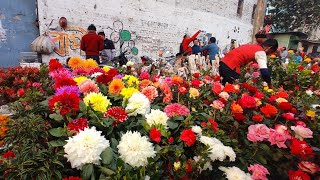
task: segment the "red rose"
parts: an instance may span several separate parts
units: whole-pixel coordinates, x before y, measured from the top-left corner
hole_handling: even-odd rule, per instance
[[[283,98],[286,99],[290,96],[285,92],[281,91],[282,92],[279,92],[275,95],[279,98]]]
[[[277,108],[269,104],[267,104],[260,109],[260,110],[262,114],[268,118],[274,117],[278,112]]]
[[[301,71],[304,70],[304,66],[301,65],[296,68]]]
[[[174,142],[174,138],[172,137],[171,136],[168,140],[168,141],[170,144]]]
[[[261,115],[255,115],[251,118],[256,122],[262,122],[263,118]]]
[[[25,92],[23,88],[19,88],[21,89],[18,89],[17,94],[19,97],[24,97],[25,96]]]
[[[226,93],[231,93],[235,91],[234,85],[230,84],[226,84],[223,91],[228,92]]]
[[[314,64],[311,66],[311,70],[315,72],[315,73],[319,72],[319,65],[318,64]]]
[[[268,99],[269,102],[272,103],[276,101],[277,97],[275,96],[270,96]]]
[[[320,171],[320,170],[319,166],[314,163],[306,161],[302,161],[298,164],[298,168],[303,171],[311,174],[314,174]]]
[[[205,122],[201,122],[201,126],[206,127],[207,125],[207,123]]]
[[[188,173],[192,172],[192,167],[190,162],[189,161],[186,167],[186,172]]]
[[[282,117],[289,121],[291,121],[296,120],[293,113],[285,113],[281,115],[283,116]]]
[[[187,130],[183,130],[180,136],[180,139],[186,143],[188,147],[189,145],[189,147],[191,146],[195,143],[196,139],[196,135],[195,134],[192,130],[193,129],[189,129]]]
[[[159,131],[155,128],[154,128],[150,130],[150,139],[158,143],[161,141],[161,132]]]
[[[2,158],[9,160],[9,159],[14,158],[16,157],[14,152],[12,151],[9,151],[5,152],[2,156]]]
[[[293,138],[292,141],[290,148],[291,148],[291,154],[296,155],[298,155],[300,158],[305,159],[309,158],[310,157],[314,156],[314,153],[312,148],[304,141],[303,141]]]
[[[73,176],[69,176],[71,177],[64,178],[61,180],[82,180],[82,178]]]
[[[246,120],[246,116],[245,116],[241,113],[237,113],[233,114],[233,117],[236,121],[241,122],[245,121]]]
[[[195,78],[199,78],[200,76],[200,74],[198,73],[194,73],[193,76]]]
[[[310,176],[302,171],[300,170],[295,171],[291,170],[289,170],[288,177],[289,175],[289,180],[310,180]]]
[[[243,94],[242,97],[238,102],[238,104],[242,106],[244,108],[255,108],[256,106],[256,102],[255,98],[246,94]]]
[[[214,121],[214,119],[208,119],[208,121],[211,125],[211,127],[215,133],[216,132],[219,130],[217,122]]]
[[[192,83],[192,86],[196,88],[200,88],[201,82],[199,80],[195,79],[196,80],[192,80],[191,85]]]
[[[252,86],[247,83],[243,83],[242,86],[242,87],[246,89],[250,92],[254,93],[258,91],[258,90],[259,89],[254,86]]]
[[[281,110],[286,111],[290,111],[292,109],[292,105],[288,102],[282,102],[278,104],[278,106]]]
[[[140,74],[140,78],[143,79],[149,79],[150,77],[150,76],[147,72],[143,72]]]
[[[185,87],[181,86],[179,86],[178,89],[179,92],[184,95],[187,93],[187,89]]]

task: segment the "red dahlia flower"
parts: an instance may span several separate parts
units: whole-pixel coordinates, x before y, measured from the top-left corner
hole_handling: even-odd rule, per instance
[[[157,142],[158,144],[161,140],[161,132],[159,131],[155,128],[154,128],[150,130],[150,138],[151,140]]]
[[[49,101],[49,107],[52,112],[57,112],[55,111],[59,110],[61,115],[63,115],[63,116],[67,114],[72,110],[76,111],[79,110],[80,100],[77,93],[74,92],[70,93],[64,92],[64,93],[52,97]]]
[[[78,118],[80,119],[76,119],[68,123],[68,131],[74,131],[79,132],[80,130],[84,130],[87,126],[88,128],[88,120],[84,118]],[[74,134],[76,134],[75,132]]]
[[[111,117],[115,119],[116,120],[115,125],[116,125],[125,121],[128,119],[128,116],[124,109],[123,109],[119,107],[114,107],[110,108],[105,112],[104,117],[106,117],[106,118],[110,116]]]
[[[183,130],[180,136],[180,139],[186,143],[188,147],[189,145],[189,147],[191,146],[195,143],[196,139],[196,135],[195,134],[192,130],[193,129],[189,129],[187,130]]]

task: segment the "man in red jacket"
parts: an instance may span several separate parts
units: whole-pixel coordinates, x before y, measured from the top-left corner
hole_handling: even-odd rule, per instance
[[[228,53],[225,56],[220,62],[219,71],[221,77],[223,77],[222,82],[223,84],[227,83],[225,82],[232,83],[237,79],[239,79],[240,75],[241,67],[244,66],[250,62],[255,61],[258,63],[263,80],[268,83],[268,84],[271,89],[271,80],[270,73],[267,66],[267,55],[268,55],[276,51],[278,47],[278,42],[274,39],[268,39],[260,45],[256,44],[246,44],[232,50]]]
[[[86,52],[86,59],[90,59],[91,58],[95,60],[99,64],[100,64],[99,55],[99,51],[103,50],[104,48],[104,44],[103,40],[100,36],[96,34],[96,28],[92,23],[88,28],[88,33],[82,37],[81,41],[81,45],[80,49]]]
[[[186,34],[185,36],[184,34],[183,40],[180,46],[180,52],[178,52],[184,55],[190,55],[192,51],[192,47],[188,45],[192,42],[192,41],[196,39],[199,34],[200,34],[201,30],[200,30],[197,32],[191,37],[190,36]]]

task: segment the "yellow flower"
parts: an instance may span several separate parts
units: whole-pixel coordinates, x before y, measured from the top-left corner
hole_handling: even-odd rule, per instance
[[[90,71],[91,70],[99,67],[98,63],[94,60],[90,58],[90,59],[87,60],[82,63],[82,65],[81,65],[84,70],[86,70]]]
[[[179,170],[181,166],[181,162],[180,161],[178,162],[174,162],[174,171],[178,171]]]
[[[264,91],[268,91],[269,89],[266,85],[264,88]]]
[[[286,99],[282,98],[278,98],[277,97],[276,102],[279,104],[283,102],[288,102]]]
[[[108,98],[102,94],[100,93],[96,93],[92,92],[88,94],[87,94],[83,100],[86,105],[87,106],[91,105],[92,107],[95,111],[99,111],[103,113],[106,112],[107,109],[111,104]]]
[[[274,92],[273,89],[268,89],[267,92],[270,93]]]
[[[288,53],[291,54],[295,51],[292,50],[288,50]]]
[[[107,72],[111,69],[107,66],[104,66],[102,69],[106,72]]]
[[[190,88],[189,90],[190,98],[197,99],[195,98],[199,97],[200,93],[199,92],[196,88]]]
[[[310,58],[306,58],[305,57],[304,62],[309,63],[311,62],[311,59]]]
[[[131,87],[135,87],[139,85],[139,82],[138,78],[134,77],[136,76],[128,75],[124,75],[126,76],[122,79],[127,80],[127,84]]]
[[[130,87],[131,88],[124,88],[122,89],[120,94],[126,99],[130,98],[131,97],[133,93],[138,92],[138,89]]]
[[[306,114],[308,116],[312,118],[312,119],[315,118],[315,111],[309,110],[308,110]]]
[[[88,78],[83,76],[79,76],[79,77],[74,78],[74,80],[77,84],[78,86],[84,81],[88,79]]]
[[[261,105],[263,103],[259,100],[261,99],[255,98],[256,102],[256,105],[257,107]]]
[[[272,54],[274,55],[270,55],[270,58],[275,59],[276,57],[276,55]]]

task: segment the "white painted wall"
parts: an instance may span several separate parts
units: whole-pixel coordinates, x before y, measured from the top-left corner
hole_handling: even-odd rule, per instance
[[[6,36],[6,32],[2,25],[1,19],[0,21],[0,43],[5,42],[7,38]],[[1,48],[1,43],[0,46]]]
[[[133,41],[127,46],[131,47],[136,46],[139,51],[138,57],[145,55],[155,57],[160,49],[170,50],[174,53],[178,53],[180,41],[185,33],[193,34],[199,29],[204,30],[217,38],[218,44],[221,48],[230,43],[231,39],[237,39],[240,44],[251,42],[252,29],[251,18],[253,7],[257,0],[244,0],[243,14],[241,18],[237,16],[237,12],[238,0],[136,0],[74,0],[70,1],[60,0],[42,0],[38,2],[40,26],[41,33],[47,30],[46,26],[53,20],[50,30],[55,36],[54,40],[56,41],[59,53],[53,53],[48,56],[43,56],[43,61],[46,62],[52,57],[57,57],[61,59],[65,59],[70,56],[79,55],[80,51],[77,45],[81,36],[91,23],[95,24],[98,30],[104,29],[108,36],[114,31],[113,35],[117,34],[120,25],[123,24],[123,29],[131,31]],[[67,18],[69,28],[63,31],[58,24],[58,19],[63,16]],[[64,42],[63,38],[69,39],[68,47],[62,52],[59,43]],[[59,41],[57,39],[57,34],[60,36]],[[115,48],[119,48],[118,43]]]

